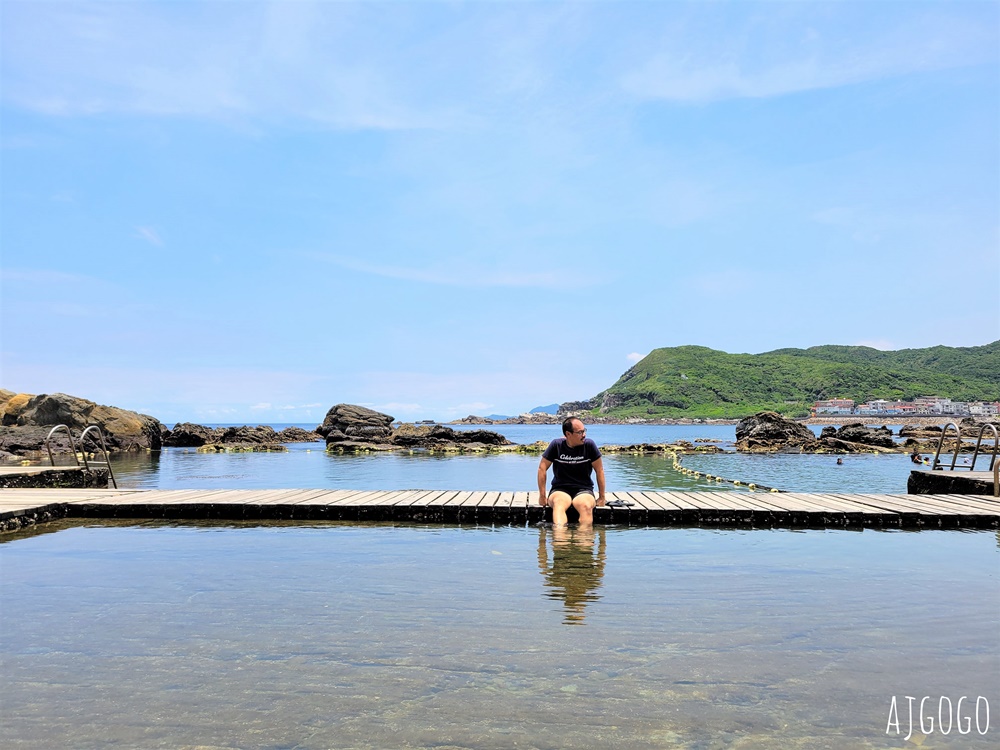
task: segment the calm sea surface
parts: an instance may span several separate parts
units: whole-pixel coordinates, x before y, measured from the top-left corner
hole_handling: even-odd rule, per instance
[[[289,444],[289,453],[200,454],[194,449],[166,449],[160,453],[122,456],[112,464],[121,487],[174,489],[229,488],[269,488],[402,489],[440,489],[513,491],[534,489],[538,456],[517,454],[447,455],[388,453],[353,455],[326,454],[323,443]],[[844,456],[844,465],[837,465],[835,455],[728,455],[683,456],[684,466],[710,474],[790,491],[903,493],[913,465],[906,455],[859,454]],[[609,490],[680,490],[747,491],[733,486],[690,478],[673,469],[672,461],[660,455],[607,454],[605,464]],[[731,451],[735,435],[733,425],[691,426],[678,425],[660,426],[593,425],[588,433],[599,445],[708,440]],[[516,443],[526,444],[559,436],[559,426],[497,425],[489,427]]]
[[[0,538],[0,746],[7,748],[552,748],[755,748],[996,748],[1000,728],[1000,554],[995,532],[878,532],[599,528],[595,530],[371,525],[54,525]],[[906,696],[930,698],[911,738]],[[894,697],[899,725],[889,727]]]

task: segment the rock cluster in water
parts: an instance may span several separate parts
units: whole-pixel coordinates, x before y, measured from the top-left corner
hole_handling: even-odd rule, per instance
[[[35,395],[0,389],[0,460],[28,457],[36,458],[45,453],[44,440],[55,425],[64,424],[70,429],[75,440],[88,425],[96,424],[101,428],[109,451],[160,450],[163,425],[153,417],[117,407],[101,405],[89,400],[60,393]],[[71,450],[70,442],[64,429],[52,436],[50,443],[53,452],[63,453]],[[82,450],[93,451],[96,447],[89,439],[86,446],[76,446]]]
[[[337,404],[329,410],[322,424],[315,431],[324,436],[328,450],[339,452],[356,452],[378,450],[421,449],[450,452],[481,452],[512,449],[514,444],[498,433],[486,430],[459,431],[443,425],[406,423],[395,425],[394,417],[368,408],[349,404]]]
[[[296,427],[291,427],[278,431],[267,425],[213,428],[191,423],[180,423],[164,434],[163,445],[167,447],[196,447],[201,452],[279,451],[286,451],[284,443],[320,441],[321,437],[316,433]]]
[[[851,423],[837,428],[832,426],[824,427],[819,438],[805,425],[785,418],[775,412],[765,411],[740,420],[736,427],[736,449],[741,452],[754,453],[785,452],[821,453],[836,452],[901,452],[904,448],[894,442],[891,430],[885,426],[874,428],[868,427],[861,423]]]

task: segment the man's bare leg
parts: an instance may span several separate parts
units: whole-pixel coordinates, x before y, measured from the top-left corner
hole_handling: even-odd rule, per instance
[[[579,494],[572,500],[572,504],[579,514],[579,523],[581,527],[586,526],[591,526],[593,522],[593,510],[596,504],[596,500],[594,496],[588,493]]]
[[[560,491],[556,491],[549,494],[548,499],[548,504],[552,509],[552,519],[554,525],[566,525],[568,522],[567,515],[567,511],[573,501],[567,492]]]

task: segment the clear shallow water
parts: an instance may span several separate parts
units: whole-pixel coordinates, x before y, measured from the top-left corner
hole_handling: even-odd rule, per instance
[[[289,453],[199,454],[195,449],[171,448],[155,454],[117,456],[113,464],[120,487],[175,489],[258,488],[405,489],[436,489],[518,491],[534,489],[538,456],[517,454],[445,455],[386,453],[351,455],[326,454],[323,443],[289,444]],[[791,491],[902,493],[913,465],[905,455],[863,454],[844,456],[845,464],[837,467],[835,455],[731,455],[684,456],[684,466],[723,477]],[[729,485],[690,478],[674,470],[670,459],[656,455],[609,454],[604,458],[609,490],[681,490],[746,491]],[[588,433],[599,445],[708,440],[730,450],[736,434],[733,425],[593,425]],[[559,432],[557,426],[519,425],[489,426],[520,445],[550,439]]]
[[[556,538],[552,529],[379,526],[147,526],[85,527],[7,537],[0,545],[0,745],[11,748],[197,747],[256,748],[871,748],[915,746],[898,737],[885,735],[891,697],[986,696],[994,725],[1000,721],[1000,555],[994,532],[715,531],[696,529],[603,529]],[[984,736],[933,733],[924,747],[993,748],[998,729]]]

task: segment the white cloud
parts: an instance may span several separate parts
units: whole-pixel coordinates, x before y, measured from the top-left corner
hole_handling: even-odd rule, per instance
[[[262,402],[250,406],[250,409],[255,410],[269,410],[272,408],[272,404],[268,402]]]
[[[382,9],[347,3],[301,2],[164,4],[88,2],[5,4],[5,100],[19,107],[52,116],[86,116],[115,113],[252,122],[297,119],[344,129],[399,129],[445,127],[464,118],[460,108],[428,98],[431,81],[422,80],[436,53],[431,42],[406,41],[408,14],[395,13],[391,22]],[[396,51],[405,46],[422,58],[420,67]]]
[[[153,245],[159,247],[163,246],[163,241],[157,231],[150,227],[140,226],[136,228],[137,236]]]
[[[996,60],[997,27],[969,14],[941,12],[933,5],[897,13],[885,4],[886,13],[872,12],[870,4],[859,3],[852,9],[848,3],[832,14],[805,3],[797,7],[781,4],[783,10],[765,21],[748,3],[749,15],[741,20],[738,14],[727,14],[728,28],[720,20],[716,32],[710,36],[691,33],[696,23],[678,24],[667,28],[653,54],[621,77],[623,89],[642,98],[661,99],[684,103],[697,103],[739,98],[764,98],[862,83],[915,73],[967,66]],[[823,31],[816,30],[817,13],[823,14]]]
[[[646,355],[641,354],[634,352],[626,355],[626,359],[634,364],[638,362],[643,359]]]

